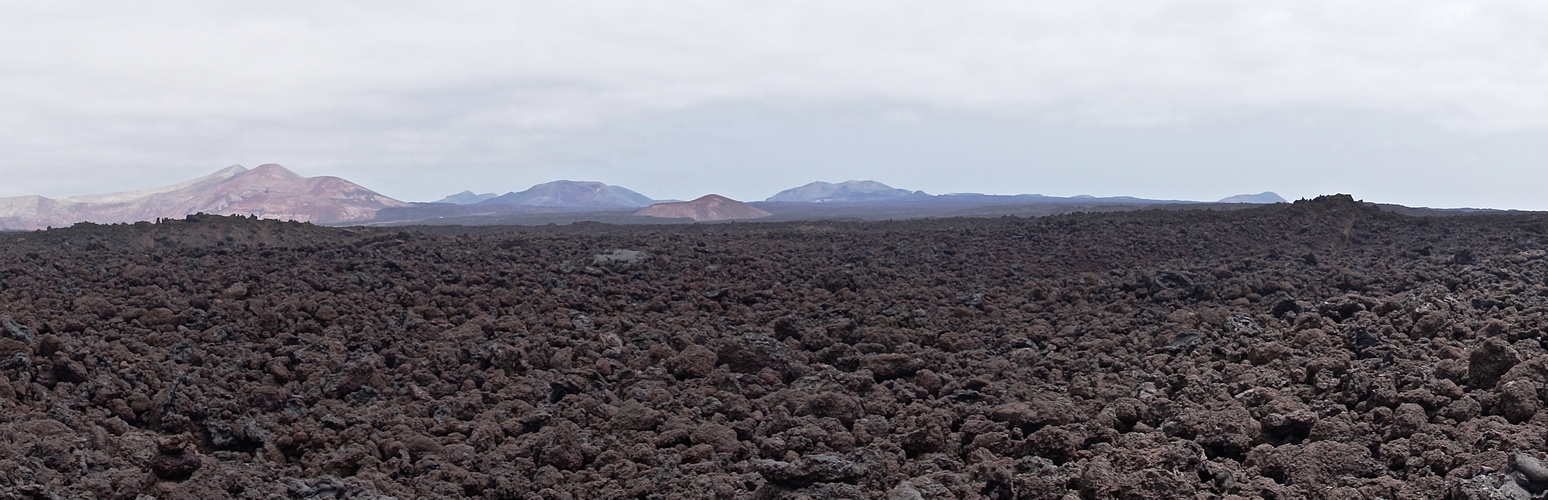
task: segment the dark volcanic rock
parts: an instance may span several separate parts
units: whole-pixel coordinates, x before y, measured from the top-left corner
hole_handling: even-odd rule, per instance
[[[1538,385],[1530,381],[1520,380],[1503,383],[1497,392],[1499,413],[1512,423],[1520,423],[1530,419],[1541,409],[1541,403]]]
[[[716,344],[715,353],[720,363],[728,364],[732,371],[744,373],[754,373],[767,369],[783,374],[787,379],[802,373],[801,366],[794,351],[787,345],[767,335],[756,333],[746,333],[719,340]]]
[[[1183,412],[1173,421],[1167,423],[1161,428],[1169,434],[1192,440],[1202,446],[1206,454],[1213,457],[1239,458],[1256,442],[1261,430],[1261,424],[1253,418],[1245,408],[1232,404],[1224,404],[1209,408],[1198,408]]]
[[[1548,437],[1541,398],[1548,389],[1548,305],[1539,282],[1548,269],[1537,241],[1548,229],[1544,215],[1522,214],[1421,219],[1387,214],[1343,196],[1229,212],[1157,211],[1021,218],[617,227],[586,224],[540,228],[333,228],[241,218],[214,217],[0,235],[0,498],[379,498],[1447,498],[1492,498],[1548,492],[1537,457]],[[1472,263],[1452,259],[1465,247]]]
[[[1468,358],[1468,380],[1470,385],[1483,388],[1493,386],[1506,373],[1520,361],[1520,357],[1516,350],[1508,343],[1497,337],[1486,339],[1478,348],[1470,352]]]
[[[1369,449],[1360,446],[1330,441],[1320,441],[1304,445],[1287,445],[1276,447],[1262,445],[1252,450],[1245,464],[1259,467],[1265,476],[1292,486],[1314,487],[1341,483],[1340,478],[1371,478],[1379,474],[1383,468],[1371,455]]]
[[[886,380],[912,376],[924,365],[921,361],[905,354],[895,353],[869,354],[860,357],[860,367],[871,371],[877,380]]]
[[[673,372],[682,378],[693,378],[702,377],[709,374],[717,365],[717,354],[707,347],[700,345],[691,345],[672,360],[671,364]]]
[[[200,458],[195,453],[189,453],[183,437],[178,435],[158,440],[157,447],[158,453],[150,462],[149,466],[154,475],[161,479],[171,481],[182,481],[191,477],[202,465]]]

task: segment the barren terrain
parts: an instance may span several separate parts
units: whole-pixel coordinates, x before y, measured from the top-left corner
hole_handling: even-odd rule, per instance
[[[1343,196],[1227,212],[1161,211],[895,222],[797,222],[625,227],[587,224],[541,228],[339,228],[215,216],[0,235],[0,498],[564,498],[1529,498],[1548,487],[1548,470],[1538,460],[1548,448],[1548,356],[1544,356],[1548,218],[1540,214],[1421,218],[1386,213]]]

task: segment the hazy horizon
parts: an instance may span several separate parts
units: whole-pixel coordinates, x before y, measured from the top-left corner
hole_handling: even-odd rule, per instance
[[[72,196],[157,187],[201,176],[230,165],[281,164],[305,176],[335,175],[403,201],[432,201],[463,190],[503,193],[558,179],[597,180],[663,199],[689,199],[711,192],[750,201],[817,180],[871,179],[912,191],[1205,200],[1272,190],[1288,200],[1342,192],[1369,201],[1417,206],[1548,210],[1539,186],[1548,185],[1548,79],[1547,6],[1528,3],[1382,2],[1355,5],[1333,2],[1249,4],[1214,0],[1202,2],[795,2],[776,5],[598,2],[448,2],[432,6],[285,2],[236,6],[177,1],[146,5],[84,2],[1,6],[0,101],[2,195]]]

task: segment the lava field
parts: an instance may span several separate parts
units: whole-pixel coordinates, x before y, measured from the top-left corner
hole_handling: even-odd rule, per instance
[[[1163,211],[876,222],[825,221],[644,226],[337,228],[236,217],[196,216],[151,224],[90,225],[0,236],[0,498],[510,498],[575,499],[674,498],[1131,498],[1541,498],[1548,487],[1548,412],[1541,411],[1548,392],[1548,217],[1539,213],[1417,218],[1388,213],[1343,195],[1234,211]]]

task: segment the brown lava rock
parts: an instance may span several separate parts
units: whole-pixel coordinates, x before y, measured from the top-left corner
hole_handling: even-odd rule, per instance
[[[1508,343],[1497,337],[1492,337],[1484,341],[1468,355],[1468,380],[1471,385],[1478,387],[1492,387],[1498,380],[1521,360],[1516,350]]]
[[[707,347],[695,344],[688,347],[671,361],[673,372],[683,378],[697,378],[706,376],[715,368],[717,359],[716,353]]]
[[[169,481],[182,481],[191,477],[201,467],[201,461],[197,454],[188,452],[185,437],[181,436],[169,436],[157,440],[157,447],[158,454],[150,461],[149,466],[152,473],[158,478]]]

